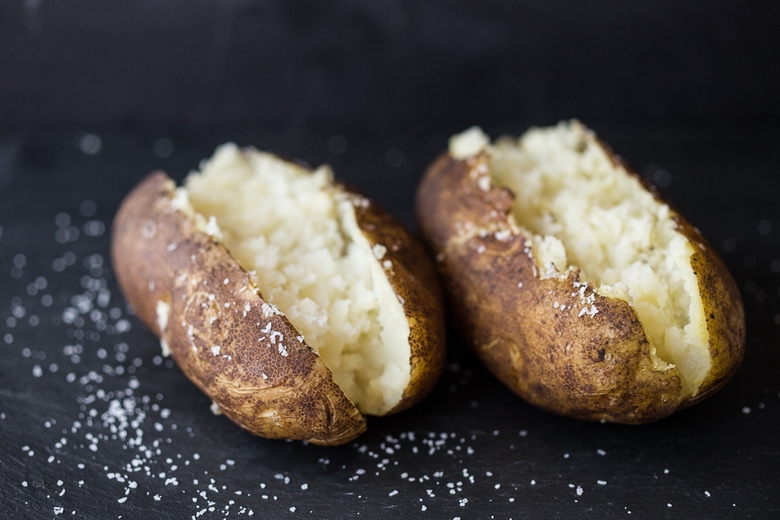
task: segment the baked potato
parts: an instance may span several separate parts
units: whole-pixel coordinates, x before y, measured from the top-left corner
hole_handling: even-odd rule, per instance
[[[113,263],[120,288],[142,322],[159,337],[163,349],[227,417],[258,436],[302,440],[321,445],[338,445],[352,440],[366,429],[365,415],[386,415],[406,409],[424,397],[436,383],[444,365],[444,320],[435,270],[423,247],[393,218],[366,197],[337,183],[327,166],[314,170],[270,154],[225,144],[178,188],[164,172],[152,173],[127,196],[115,218],[112,241]]]
[[[710,396],[734,374],[743,356],[745,337],[744,310],[735,283],[717,254],[703,236],[582,124],[573,120],[548,128],[533,128],[520,138],[503,138],[493,143],[476,127],[452,138],[448,150],[430,166],[419,185],[416,202],[417,216],[425,241],[435,255],[456,325],[478,357],[496,377],[525,400],[548,411],[579,419],[635,424],[655,421]]]

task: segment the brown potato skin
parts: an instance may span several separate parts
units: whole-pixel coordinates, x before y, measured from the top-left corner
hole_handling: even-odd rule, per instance
[[[713,393],[733,375],[741,360],[744,348],[744,312],[736,285],[719,258],[697,230],[678,214],[674,214],[679,230],[698,248],[691,261],[698,277],[708,319],[712,367],[696,396],[684,400],[680,398],[681,383],[675,369],[654,368],[648,340],[633,308],[625,301],[593,294],[590,304],[599,310],[595,315],[578,316],[584,305],[579,293],[579,271],[571,272],[565,280],[539,278],[523,232],[513,232],[509,217],[514,196],[510,190],[492,185],[484,191],[477,181],[488,172],[489,158],[486,152],[457,161],[444,152],[428,169],[417,191],[417,218],[425,241],[436,257],[455,326],[489,370],[508,387],[530,403],[549,411],[577,419],[635,424],[658,420]],[[585,296],[593,293],[593,286],[586,287]]]
[[[188,377],[217,404],[228,418],[253,433],[262,437],[304,440],[319,445],[335,445],[347,443],[365,431],[366,419],[335,383],[330,372],[313,349],[297,339],[300,334],[284,315],[263,312],[264,299],[248,273],[240,267],[223,244],[196,228],[191,218],[171,205],[175,184],[161,171],[147,177],[125,199],[114,222],[112,244],[113,263],[121,290],[143,323],[168,343],[174,360]],[[443,346],[441,337],[431,337],[423,349],[423,360],[415,363],[428,363],[426,371],[417,377],[434,380],[418,384],[422,390],[430,390],[438,377],[436,362]],[[156,308],[159,299],[171,304],[166,330],[159,330]],[[281,355],[278,343],[262,330],[270,323],[273,331],[280,333],[287,355]],[[420,309],[430,311],[439,295],[434,290]],[[424,396],[410,391],[404,398],[409,405]],[[374,206],[369,205],[364,211],[370,215]],[[217,355],[211,350],[214,346],[220,347]],[[429,319],[437,320],[435,312]]]

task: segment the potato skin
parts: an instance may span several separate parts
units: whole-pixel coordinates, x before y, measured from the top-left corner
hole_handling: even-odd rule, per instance
[[[530,240],[509,223],[514,196],[510,190],[478,182],[489,172],[489,156],[483,153],[459,161],[444,153],[429,167],[419,187],[416,201],[418,221],[427,245],[436,256],[455,325],[485,366],[504,384],[532,404],[552,412],[578,419],[636,424],[658,420],[713,393],[733,375],[743,355],[745,333],[743,308],[735,283],[718,257],[699,232],[675,212],[678,229],[697,247],[691,261],[698,278],[707,316],[712,366],[696,397],[680,399],[681,382],[676,370],[655,367],[650,354],[650,345],[633,308],[625,301],[593,294],[594,288],[579,280],[579,271],[571,272],[565,280],[539,278],[530,249]],[[599,310],[593,315],[580,315],[583,308]]]
[[[348,442],[366,430],[366,419],[333,380],[331,373],[313,349],[297,338],[301,335],[286,317],[267,304],[248,273],[237,264],[224,245],[197,228],[191,218],[173,207],[174,183],[161,171],[147,177],[125,199],[114,222],[112,245],[113,262],[120,288],[142,322],[169,345],[172,357],[187,376],[216,403],[228,418],[253,433],[262,437],[305,440],[318,445],[336,445]],[[419,363],[428,363],[418,383],[420,392],[430,390],[438,376],[436,364],[442,348],[442,335],[428,337]],[[156,303],[162,300],[171,306],[165,330],[160,330]],[[430,311],[439,295],[433,290],[420,310]],[[422,398],[423,394],[411,391],[404,397],[408,405]],[[363,204],[368,221],[375,206]],[[433,311],[429,319],[436,321],[437,317]],[[431,335],[440,332],[434,326]]]

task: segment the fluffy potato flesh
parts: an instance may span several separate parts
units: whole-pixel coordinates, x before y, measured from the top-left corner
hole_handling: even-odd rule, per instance
[[[211,159],[203,164],[200,172],[193,172],[176,192],[176,207],[191,213],[207,233],[217,236],[243,268],[250,272],[268,305],[268,313],[283,313],[303,336],[298,338],[314,348],[333,375],[334,380],[362,413],[383,415],[399,403],[410,380],[410,328],[404,310],[382,267],[383,246],[371,245],[358,227],[351,195],[333,185],[331,171],[325,167],[312,172],[272,155],[252,150],[241,151],[234,144],[223,145]],[[280,338],[278,349],[285,348]]]
[[[566,279],[570,270],[580,269],[580,279],[596,289],[597,294],[627,301],[634,309],[651,345],[650,353],[656,369],[676,368],[682,384],[681,399],[695,396],[710,368],[709,336],[698,280],[691,264],[694,249],[690,241],[680,233],[667,205],[660,202],[617,162],[613,160],[590,132],[576,121],[542,129],[533,129],[518,139],[502,139],[490,147],[488,139],[475,128],[451,140],[450,152],[454,157],[467,156],[489,147],[491,181],[512,191],[515,197],[512,209],[514,224],[531,236],[531,249],[540,278]],[[585,301],[578,315],[592,317],[600,310]]]

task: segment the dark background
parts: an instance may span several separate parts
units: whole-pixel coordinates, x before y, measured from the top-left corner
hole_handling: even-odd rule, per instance
[[[779,8],[772,1],[600,1],[542,0],[518,2],[508,0],[462,1],[343,0],[328,2],[306,0],[264,1],[143,0],[131,2],[19,0],[0,3],[0,131],[6,132],[36,124],[74,124],[87,126],[180,127],[208,130],[216,125],[247,128],[267,126],[296,131],[315,125],[342,132],[352,129],[404,130],[423,127],[458,128],[473,124],[551,124],[562,118],[578,117],[592,125],[619,123],[647,125],[775,125],[780,119],[780,39],[777,34]]]
[[[0,1],[0,518],[300,518],[434,518],[439,519],[612,518],[780,519],[780,130],[780,10],[775,2],[635,1],[266,1]],[[478,364],[458,335],[448,332],[448,367],[433,394],[407,413],[369,420],[367,433],[345,447],[327,448],[255,438],[209,411],[209,402],[160,351],[159,343],[127,309],[113,277],[109,254],[111,222],[124,195],[149,171],[163,168],[178,181],[228,139],[318,164],[331,163],[338,177],[361,189],[414,229],[413,193],[425,168],[446,146],[448,135],[478,123],[494,136],[575,117],[590,125],[700,229],[732,272],[745,304],[748,335],[745,360],[733,380],[711,399],[656,423],[636,428],[568,420],[532,408],[502,386]]]

